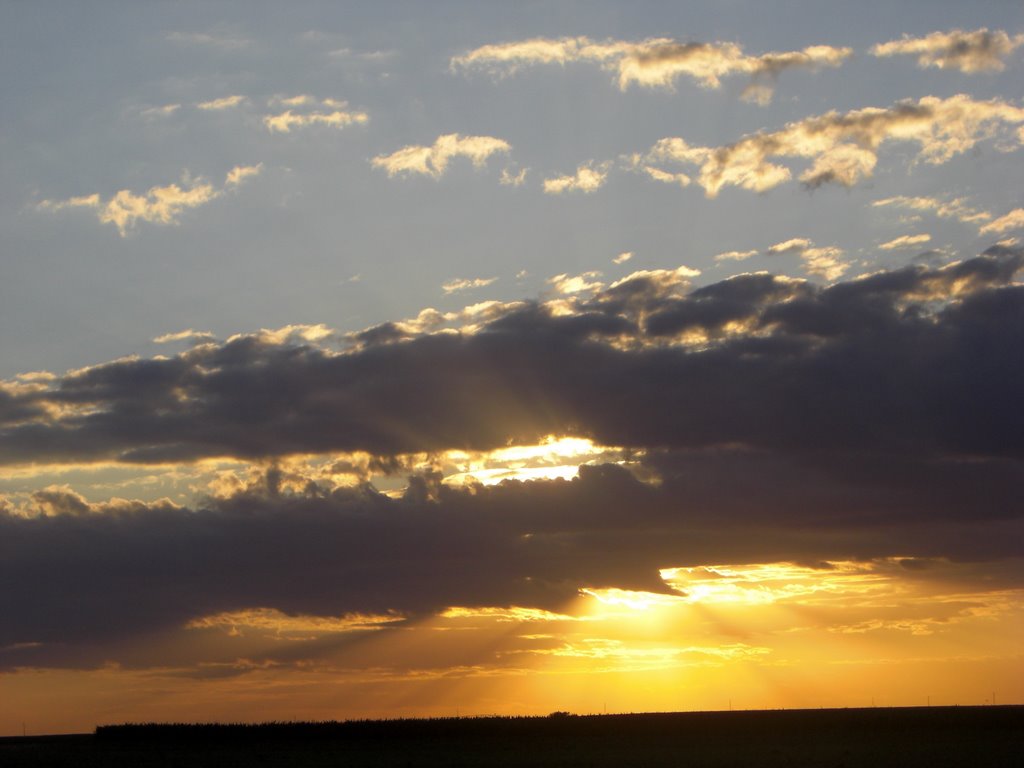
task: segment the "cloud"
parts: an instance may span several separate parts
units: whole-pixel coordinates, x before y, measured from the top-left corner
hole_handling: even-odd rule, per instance
[[[795,439],[785,422],[825,390],[834,404],[801,429],[800,443],[817,451],[862,449],[874,428],[924,455],[1013,455],[1024,448],[1014,405],[1024,371],[1016,369],[1019,325],[1012,321],[1024,294],[1010,282],[1024,263],[1024,250],[994,247],[984,256],[938,269],[916,265],[826,287],[768,275],[741,276],[688,291],[693,269],[638,271],[605,287],[591,275],[553,278],[561,297],[552,302],[491,303],[473,310],[474,331],[443,330],[437,311],[403,332],[401,345],[367,335],[356,349],[337,351],[334,334],[322,326],[295,326],[193,347],[169,358],[118,360],[65,374],[30,392],[7,392],[4,407],[19,415],[0,423],[0,463],[80,461],[177,462],[224,456],[249,459],[356,450],[385,455],[472,448],[483,450],[574,431],[604,445],[678,448],[732,444],[772,451]],[[863,408],[852,405],[869,391],[882,420],[872,426]],[[919,399],[904,413],[895,413],[908,390]],[[969,392],[956,389],[964,380],[974,382]],[[868,361],[859,356],[864,348],[876,349]],[[720,337],[723,345],[707,347],[707,340]],[[29,413],[51,415],[26,422]],[[814,247],[790,245],[801,254]],[[995,332],[989,343],[971,346]]]
[[[68,487],[52,486],[0,505],[0,582],[22,586],[0,592],[0,667],[97,664],[125,657],[130,638],[185,631],[227,631],[348,632],[446,612],[451,607],[522,607],[562,614],[583,587],[610,599],[618,589],[681,598],[660,570],[693,567],[670,575],[680,589],[705,584],[708,563],[828,563],[879,559],[927,579],[943,558],[965,564],[982,561],[1008,586],[1024,584],[1024,414],[1019,407],[1024,341],[1024,249],[994,246],[981,256],[941,267],[910,265],[827,286],[758,272],[691,288],[694,269],[638,271],[607,286],[585,275],[586,290],[561,291],[555,299],[467,307],[473,330],[447,329],[436,311],[347,348],[323,325],[299,325],[195,345],[173,356],[121,359],[71,372],[0,385],[0,464],[191,462],[222,456],[253,460],[249,482],[223,482],[215,495],[181,507],[168,501],[90,500]],[[414,472],[401,492],[383,494],[361,477],[370,463],[401,472],[410,458],[542,444],[547,435],[573,436],[619,448],[571,478],[451,486],[429,465]],[[359,452],[364,469],[337,468],[357,481],[337,484],[302,456],[344,463],[346,452]],[[805,254],[814,244],[795,237],[767,251]]]
[[[127,189],[121,190],[105,201],[96,193],[85,196],[74,197],[61,201],[42,200],[37,206],[37,210],[54,212],[71,208],[86,208],[94,211],[100,223],[110,223],[116,226],[122,238],[141,221],[164,225],[177,224],[181,215],[188,210],[202,206],[221,196],[223,191],[200,179],[188,180],[187,175],[183,185],[173,184],[151,187],[145,194],[137,194]],[[237,166],[229,171],[225,179],[225,188],[237,186],[246,179],[259,174],[262,169],[262,163],[255,166]]]
[[[719,253],[714,257],[714,261],[718,262],[729,261],[745,261],[759,252],[755,249],[751,250],[743,251],[731,251]]]
[[[1024,208],[1018,208],[980,227],[979,234],[1002,234],[1008,231],[1016,229],[1024,228]]]
[[[544,192],[548,194],[559,194],[570,191],[580,191],[584,193],[591,193],[603,186],[607,178],[609,165],[605,163],[599,164],[588,163],[579,166],[575,174],[545,179],[543,184]]]
[[[183,188],[175,183],[162,187],[154,186],[144,194],[136,194],[128,190],[121,190],[104,203],[97,194],[57,202],[43,201],[38,207],[44,210],[59,210],[69,207],[86,207],[94,209],[100,222],[114,224],[123,238],[140,221],[161,224],[174,224],[184,211],[203,205],[219,196],[220,192],[207,183],[195,182],[190,186]]]
[[[199,109],[210,111],[220,111],[232,108],[240,105],[246,101],[246,97],[239,95],[232,95],[208,101],[201,102],[196,105]]]
[[[235,186],[239,185],[248,179],[259,175],[263,169],[263,163],[258,163],[257,165],[249,166],[237,166],[231,169],[227,174],[225,178],[225,186]]]
[[[791,253],[801,253],[812,245],[812,241],[806,238],[794,238],[773,245],[768,248],[768,254],[777,255]]]
[[[873,207],[894,206],[916,211],[929,212],[941,218],[954,218],[965,223],[974,223],[991,219],[991,214],[983,211],[979,211],[967,205],[965,198],[959,198],[949,201],[945,201],[931,197],[918,197],[896,196],[875,201],[871,203]]]
[[[181,105],[177,103],[146,108],[142,110],[140,114],[146,118],[163,118],[168,117],[180,109]]]
[[[0,512],[0,574],[23,586],[0,594],[0,666],[93,666],[131,652],[127,640],[183,630],[343,634],[410,625],[406,620],[448,614],[452,607],[521,607],[526,619],[558,621],[582,589],[610,598],[644,591],[650,599],[681,602],[686,598],[661,579],[660,570],[672,568],[678,588],[696,590],[702,573],[719,590],[766,592],[760,585],[718,577],[708,563],[761,563],[785,560],[818,564],[803,577],[813,585],[836,569],[830,561],[857,559],[860,570],[874,570],[870,560],[955,558],[964,565],[981,560],[1020,557],[1020,515],[986,514],[978,520],[960,507],[969,499],[959,483],[983,483],[992,499],[1010,504],[1022,478],[967,464],[944,467],[897,459],[892,472],[863,461],[851,469],[861,476],[855,493],[849,488],[851,474],[807,461],[767,458],[726,451],[717,456],[665,453],[648,463],[661,482],[647,485],[618,465],[583,466],[577,479],[505,484],[464,489],[439,484],[436,478],[415,475],[400,498],[391,498],[364,486],[326,491],[314,485],[294,492],[276,491],[271,470],[262,489],[247,489],[185,509],[162,503],[90,503],[59,489],[38,494],[53,513],[24,519]],[[1019,586],[1024,578],[1018,559],[988,567],[1000,577],[986,589]],[[906,571],[927,580],[929,570]],[[296,652],[316,655],[316,647]]]
[[[752,79],[742,96],[746,99],[765,105],[771,100],[775,80],[781,72],[792,69],[816,70],[825,67],[839,67],[852,53],[852,49],[826,46],[811,46],[800,51],[772,52],[757,56],[747,56],[736,43],[718,43],[680,42],[666,38],[654,38],[638,42],[614,41],[597,42],[585,37],[566,37],[558,39],[537,38],[507,43],[486,45],[453,58],[450,65],[453,70],[483,70],[497,76],[511,75],[525,66],[591,62],[613,72],[620,90],[625,91],[632,85],[673,90],[678,79],[685,76],[705,88],[719,88],[722,78],[735,74],[747,75]]]
[[[212,333],[204,331],[197,331],[193,329],[188,329],[179,332],[175,332],[164,334],[154,338],[153,342],[159,344],[170,343],[180,341],[187,341],[191,342],[202,343],[214,341],[215,337]]]
[[[631,260],[633,256],[633,252],[622,252],[612,259],[613,263],[619,265]]]
[[[602,276],[599,271],[589,271],[578,275],[573,276],[562,274],[550,278],[547,282],[552,285],[558,294],[567,295],[592,292],[604,288],[604,284],[596,279]]]
[[[381,155],[372,159],[373,167],[382,168],[391,176],[406,174],[421,174],[439,178],[446,172],[449,162],[455,157],[465,157],[471,160],[475,167],[482,168],[491,155],[510,152],[512,146],[502,139],[486,136],[462,136],[456,133],[439,136],[432,146],[407,146],[389,155]]]
[[[916,39],[905,35],[900,39],[876,45],[870,50],[874,56],[883,57],[898,55],[914,55],[918,57],[918,67],[925,68],[953,69],[969,74],[1001,71],[1005,69],[1005,59],[1017,48],[1024,44],[1024,35],[1009,36],[1005,31],[981,29],[970,32],[957,29],[946,32],[935,32]]]
[[[877,246],[882,250],[891,250],[916,247],[928,243],[931,239],[930,235],[922,233],[923,234],[901,236]]]
[[[55,211],[77,208],[101,208],[101,199],[99,193],[95,193],[90,195],[73,197],[66,200],[60,201],[43,200],[37,206],[40,210]]]
[[[650,178],[664,183],[677,184],[681,187],[685,188],[691,184],[692,180],[690,176],[684,173],[679,172],[671,173],[650,165],[645,165],[641,168]]]
[[[521,169],[518,173],[512,174],[510,170],[507,168],[502,170],[500,178],[500,182],[502,185],[518,187],[524,184],[527,176],[528,169],[526,168]]]
[[[849,266],[842,258],[844,251],[836,246],[816,247],[811,240],[804,238],[794,238],[789,240],[772,245],[767,250],[768,255],[783,255],[794,254],[800,257],[807,273],[821,277],[828,281],[833,281],[839,278],[848,270]]]
[[[452,279],[441,286],[445,294],[449,294],[488,286],[494,283],[498,278]]]
[[[793,174],[790,167],[772,161],[776,159],[803,158],[812,163],[797,177],[810,189],[832,182],[848,187],[873,174],[881,146],[890,142],[912,142],[918,145],[917,160],[933,164],[942,164],[974,147],[978,142],[1005,134],[1008,128],[1024,122],[1024,110],[1002,100],[977,101],[964,94],[947,98],[925,97],[916,102],[904,101],[887,108],[868,108],[844,113],[832,112],[790,123],[780,130],[749,135],[732,144],[715,147],[692,146],[679,137],[661,139],[639,162],[661,171],[660,165],[666,162],[698,166],[699,172],[697,179],[708,197],[716,197],[723,187],[735,186],[758,192],[766,191],[790,180]]]
[[[267,115],[262,119],[270,132],[277,132],[288,133],[294,128],[303,128],[315,125],[322,125],[339,129],[355,124],[359,125],[366,124],[369,120],[368,113],[359,111],[347,111],[339,109],[328,113],[324,112],[295,113],[290,109],[275,115]]]

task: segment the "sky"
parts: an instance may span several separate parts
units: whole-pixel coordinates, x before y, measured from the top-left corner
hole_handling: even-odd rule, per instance
[[[310,2],[0,3],[0,735],[89,731],[96,724],[130,721],[245,721],[841,706],[1024,703],[1024,27],[1024,8],[1017,2],[720,2]]]

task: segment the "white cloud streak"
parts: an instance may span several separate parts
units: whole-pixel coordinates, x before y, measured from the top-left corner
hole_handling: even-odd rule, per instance
[[[247,100],[245,96],[236,94],[220,98],[198,103],[197,108],[208,111],[220,111],[239,106]]]
[[[439,136],[432,146],[411,145],[404,147],[389,155],[381,155],[372,159],[373,167],[384,169],[389,176],[419,174],[440,178],[446,171],[451,160],[457,157],[466,157],[478,168],[482,168],[491,155],[510,152],[512,145],[501,139],[488,136],[463,136],[456,133]]]
[[[1024,208],[1018,208],[980,227],[979,234],[1001,234],[1011,230],[1024,228]]]
[[[497,278],[477,278],[469,279],[459,278],[448,281],[442,285],[442,289],[445,294],[449,294],[488,286],[496,282]]]
[[[803,263],[805,271],[809,274],[820,277],[829,282],[835,281],[849,269],[849,264],[842,260],[844,253],[843,249],[835,246],[829,246],[817,247],[809,238],[794,238],[772,245],[767,250],[768,255],[784,255],[793,254],[798,256]]]
[[[743,251],[731,251],[720,253],[714,256],[714,261],[718,262],[731,261],[744,261],[759,253],[755,248],[751,250]]]
[[[250,166],[238,166],[232,169],[226,174],[225,183],[226,186],[238,186],[246,180],[254,177],[260,174],[263,169],[263,162],[256,165]]]
[[[181,105],[177,103],[145,108],[140,113],[143,118],[165,118],[170,116],[180,109]]]
[[[177,224],[180,216],[187,210],[199,207],[221,196],[225,192],[202,180],[185,181],[182,186],[174,183],[164,186],[154,186],[141,195],[126,189],[121,190],[105,201],[98,192],[61,201],[44,200],[37,205],[37,210],[54,212],[71,208],[85,208],[95,212],[100,223],[114,224],[123,238],[141,221],[164,225]],[[236,187],[245,180],[259,174],[262,169],[262,163],[255,166],[237,166],[226,174],[225,187]]]
[[[585,193],[591,193],[603,186],[607,179],[609,163],[596,164],[592,163],[586,163],[578,167],[575,174],[561,176],[544,180],[543,187],[545,194],[559,194],[571,191],[579,191]]]
[[[937,198],[927,197],[896,196],[879,200],[873,202],[871,207],[893,206],[911,210],[930,213],[941,218],[953,218],[965,223],[974,223],[991,219],[991,214],[973,208],[967,205],[965,198],[959,198],[949,201],[944,201]]]
[[[321,125],[340,129],[355,124],[366,124],[370,118],[367,113],[358,111],[352,112],[341,110],[336,110],[332,112],[313,112],[304,114],[296,113],[289,109],[284,112],[274,115],[268,115],[263,118],[264,123],[270,132],[288,133],[294,128],[303,128],[315,125]]]
[[[954,69],[967,74],[998,72],[1005,69],[1005,59],[1017,48],[1024,44],[1024,33],[1011,37],[1005,31],[982,29],[969,32],[957,29],[946,32],[934,32],[918,39],[904,35],[901,39],[873,46],[871,53],[877,57],[888,57],[898,55],[916,55],[919,68]]]
[[[216,338],[212,333],[204,331],[197,331],[193,329],[188,329],[182,331],[163,334],[153,339],[153,343],[162,344],[171,343],[181,341],[187,341],[197,343],[212,341]]]
[[[815,70],[824,67],[839,67],[852,53],[852,49],[827,46],[811,46],[800,51],[772,52],[750,57],[735,43],[680,42],[669,38],[653,38],[637,42],[607,40],[599,43],[586,37],[564,37],[558,39],[538,38],[479,47],[451,60],[452,70],[482,70],[496,76],[508,76],[527,66],[583,62],[596,63],[613,73],[620,90],[625,91],[632,85],[673,91],[679,77],[688,77],[702,87],[712,89],[720,87],[722,78],[735,74],[748,75],[751,80],[742,97],[764,105],[771,100],[775,80],[781,72],[791,69]]]
[[[517,187],[522,186],[525,182],[528,170],[527,168],[523,168],[519,172],[514,174],[507,168],[502,170],[500,177],[500,183],[503,185]]]
[[[814,188],[827,183],[836,183],[848,187],[872,174],[882,145],[891,142],[910,142],[918,144],[917,160],[933,164],[942,164],[974,147],[978,142],[1007,134],[1007,127],[1014,126],[1011,142],[1021,143],[1024,130],[1015,127],[1024,122],[1024,110],[1002,100],[976,101],[963,94],[947,98],[925,97],[916,102],[903,100],[888,108],[868,108],[844,113],[832,112],[788,124],[781,130],[749,135],[732,144],[716,147],[689,146],[682,138],[665,138],[656,143],[646,156],[633,161],[656,168],[666,162],[699,166],[697,182],[703,187],[707,196],[713,198],[726,186],[736,186],[761,193],[790,180],[793,173],[790,168],[772,160],[795,158],[811,160],[811,165],[797,177],[808,187]]]
[[[570,295],[593,292],[603,289],[605,284],[596,279],[603,275],[598,271],[588,271],[579,275],[571,276],[567,274],[559,274],[546,281],[553,286],[556,292],[562,295]]]
[[[915,235],[904,235],[879,245],[880,250],[893,250],[916,247],[924,244],[930,242],[931,238],[929,234],[924,233]]]

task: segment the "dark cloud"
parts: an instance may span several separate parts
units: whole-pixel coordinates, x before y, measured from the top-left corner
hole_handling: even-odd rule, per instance
[[[671,273],[644,273],[564,309],[528,302],[487,323],[476,333],[366,337],[349,353],[255,336],[196,347],[169,359],[121,360],[66,375],[46,387],[4,389],[6,425],[0,435],[2,461],[188,461],[221,454],[269,461],[270,469],[248,487],[191,508],[117,501],[93,505],[66,489],[39,490],[31,503],[39,516],[21,518],[11,504],[0,504],[0,665],[86,663],[83,648],[107,648],[130,637],[176,630],[195,617],[256,607],[323,616],[394,611],[417,618],[453,605],[523,605],[558,610],[583,586],[665,591],[658,568],[712,563],[904,558],[904,573],[932,573],[919,565],[938,558],[971,561],[1009,560],[1017,587],[1024,555],[1024,287],[1011,282],[1024,263],[1022,250],[998,247],[975,259],[943,268],[912,266],[826,287],[764,275],[744,275],[683,294]],[[526,443],[550,433],[583,435],[634,451],[632,466],[583,466],[577,479],[452,488],[433,473],[413,476],[402,499],[389,498],[368,486],[334,490],[281,473],[272,460],[291,454],[365,451],[358,473],[406,470],[408,453]]]
[[[174,631],[198,617],[255,607],[322,616],[397,611],[413,619],[452,606],[521,605],[560,611],[582,586],[665,591],[658,568],[713,563],[795,561],[822,567],[830,560],[901,556],[909,568],[929,557],[974,560],[1017,558],[1008,578],[1017,586],[1024,584],[1024,530],[1019,499],[1024,497],[1024,479],[1019,466],[913,461],[892,463],[854,457],[842,465],[759,456],[743,451],[657,453],[644,468],[661,482],[647,484],[619,465],[584,466],[573,481],[506,482],[493,487],[451,488],[430,475],[413,478],[403,498],[392,499],[368,487],[327,491],[310,484],[299,494],[280,493],[272,477],[250,490],[188,510],[165,504],[86,504],[74,496],[60,503],[47,492],[48,515],[28,518],[0,512],[0,579],[7,584],[0,601],[0,666],[81,663],[86,648],[108,648],[129,639]]]
[[[1021,456],[1024,445],[1024,410],[1012,407],[1024,381],[1023,287],[1009,283],[1024,261],[1021,249],[995,248],[982,257],[941,269],[914,266],[824,288],[764,275],[741,276],[679,296],[665,289],[666,276],[637,277],[578,304],[572,314],[555,314],[545,305],[530,302],[484,325],[477,333],[422,334],[402,341],[390,333],[366,335],[355,350],[339,354],[311,344],[275,343],[256,335],[198,347],[170,359],[120,360],[63,376],[45,390],[6,396],[7,426],[0,430],[0,462],[121,460],[127,462],[188,461],[211,456],[262,458],[301,453],[363,450],[379,456],[460,448],[489,449],[554,433],[582,434],[608,445],[682,448],[736,443],[768,451],[875,450],[880,446],[928,452]],[[675,334],[702,331],[714,344],[671,342]],[[44,412],[52,415],[26,420],[24,414]]]

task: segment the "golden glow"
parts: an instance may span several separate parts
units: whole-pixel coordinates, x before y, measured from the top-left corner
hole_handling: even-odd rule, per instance
[[[615,607],[622,607],[635,611],[644,611],[654,608],[674,605],[685,600],[680,596],[654,593],[643,591],[636,591],[613,588],[594,589],[584,588],[579,592],[593,597],[603,605]]]
[[[195,619],[185,626],[189,629],[227,629],[231,635],[240,634],[242,630],[250,630],[267,631],[279,634],[289,634],[298,633],[315,635],[333,633],[371,630],[403,620],[401,616],[393,614],[378,615],[348,614],[337,617],[325,617],[305,615],[290,615],[271,608],[254,608],[238,611],[226,612]]]
[[[812,568],[792,563],[779,563],[736,565],[714,565],[661,569],[660,574],[666,583],[683,594],[687,602],[716,603],[735,603],[751,605],[767,604],[786,599],[804,599],[822,592],[835,593],[865,593],[888,579],[883,575],[873,572],[868,565],[851,562],[830,563],[828,568]]]
[[[495,607],[450,607],[439,615],[442,619],[482,618],[492,619],[501,622],[569,621],[580,620],[573,616],[535,608],[527,608],[514,606],[509,608]]]
[[[587,463],[617,461],[624,450],[618,447],[596,445],[591,439],[548,435],[537,444],[512,446],[487,452],[450,451],[444,454],[444,464],[455,471],[446,472],[445,481],[457,485],[476,482],[486,485],[493,485],[505,480],[571,479],[577,476],[580,465]]]

